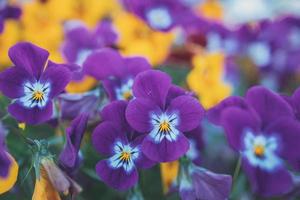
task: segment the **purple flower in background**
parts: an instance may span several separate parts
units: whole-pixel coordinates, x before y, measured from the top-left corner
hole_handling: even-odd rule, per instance
[[[59,163],[60,165],[69,175],[73,173],[79,165],[79,158],[78,154],[80,149],[80,145],[84,134],[86,130],[89,117],[89,115],[85,114],[80,114],[72,121],[71,125],[67,128],[66,133],[66,144],[59,157]]]
[[[4,20],[12,18],[15,19],[19,18],[21,14],[21,9],[17,7],[13,6],[8,6],[6,0],[1,0],[0,3],[0,34],[3,30],[4,26]]]
[[[94,131],[92,138],[93,144],[97,151],[102,154],[107,156],[108,158],[99,162],[96,167],[96,171],[100,178],[108,185],[119,190],[124,190],[128,189],[136,184],[138,180],[138,175],[137,168],[150,168],[155,163],[145,157],[142,152],[140,144],[142,140],[143,136],[141,136],[134,131],[127,122],[125,116],[125,112],[127,105],[127,101],[115,101],[108,105],[102,110],[101,115],[103,122],[98,125]]]
[[[253,191],[263,196],[276,196],[285,194],[293,189],[293,180],[291,175],[287,168],[286,163],[292,165],[299,160],[300,155],[299,151],[300,129],[300,123],[294,119],[293,111],[289,104],[280,96],[261,86],[257,86],[248,90],[245,99],[239,99],[230,97],[219,104],[217,109],[213,109],[215,115],[211,115],[224,127],[230,146],[241,154],[242,158],[242,165],[252,185]],[[218,112],[220,116],[216,117]]]
[[[221,174],[217,174],[203,168],[191,164],[184,167],[180,170],[178,187],[179,187],[179,194],[181,199],[188,200],[223,200],[228,199],[230,194],[232,182],[232,177],[229,175]]]
[[[9,56],[15,66],[7,69],[0,74],[0,89],[4,95],[14,100],[8,108],[8,112],[19,121],[31,124],[36,124],[44,122],[50,119],[52,115],[53,106],[52,99],[62,92],[70,80],[71,74],[66,65],[56,64],[50,61],[47,62],[49,54],[47,51],[30,43],[19,43],[9,49]]]
[[[116,51],[112,49],[106,48],[97,51],[91,54],[84,63],[84,70],[88,75],[92,76],[98,80],[101,80],[104,88],[109,96],[110,101],[119,100],[130,100],[133,96],[132,92],[132,88],[135,76],[142,71],[149,70],[151,67],[147,60],[141,57],[128,57],[124,58]]]
[[[133,13],[139,17],[143,20],[152,28],[156,30],[164,31],[168,31],[176,26],[186,25],[189,21],[193,21],[198,17],[193,13],[192,9],[186,6],[181,2],[177,0],[146,0],[142,1],[138,0],[123,0],[123,3],[127,10]]]
[[[194,164],[199,165],[201,164],[201,158],[200,153],[204,146],[204,143],[202,135],[203,130],[202,129],[200,125],[199,127],[190,131],[185,134],[189,141],[189,149],[185,154]]]
[[[126,111],[126,117],[130,125],[139,132],[147,134],[142,144],[142,151],[147,157],[155,161],[162,162],[167,162],[176,160],[187,152],[189,148],[189,141],[183,133],[186,132],[191,131],[199,126],[204,114],[204,110],[196,99],[189,95],[180,95],[176,97],[173,93],[177,92],[172,85],[170,77],[166,74],[159,71],[151,70],[139,74],[135,79],[133,87],[133,93],[136,98],[130,101]]]

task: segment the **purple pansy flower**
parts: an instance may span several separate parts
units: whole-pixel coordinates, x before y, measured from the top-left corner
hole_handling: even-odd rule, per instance
[[[166,74],[162,72],[154,70],[150,70],[139,74],[135,79],[133,87],[133,93],[136,98],[130,101],[126,111],[126,117],[130,125],[136,130],[142,133],[147,133],[147,135],[143,141],[142,146],[142,152],[151,159],[160,162],[167,162],[176,160],[187,152],[189,148],[189,142],[183,133],[190,131],[198,127],[204,114],[204,110],[197,100],[189,95],[181,95],[176,97],[176,95],[171,95],[174,91],[170,77]]]
[[[19,121],[31,124],[36,124],[44,122],[50,119],[52,115],[53,106],[52,99],[62,92],[67,84],[70,80],[71,76],[69,69],[65,65],[53,63],[51,60],[47,61],[49,54],[47,51],[32,44],[23,42],[25,43],[19,43],[9,49],[9,56],[15,66],[7,69],[0,74],[0,89],[4,95],[14,100],[8,108],[8,112]]]
[[[20,17],[21,13],[21,9],[17,7],[8,5],[6,1],[7,0],[1,0],[0,3],[0,34],[3,30],[4,26],[4,20],[7,19],[11,18],[16,19]]]
[[[184,167],[180,170],[178,187],[179,189],[179,194],[181,199],[188,200],[223,200],[228,199],[230,194],[232,182],[232,177],[229,175],[221,174],[217,174],[210,171],[204,168],[200,167],[191,164]]]
[[[150,27],[156,30],[164,31],[168,31],[176,26],[181,26],[185,25],[191,21],[193,21],[198,18],[193,12],[192,9],[186,6],[181,2],[177,0],[146,0],[142,1],[138,0],[123,0],[123,4],[128,10],[136,15],[146,22]]]
[[[134,131],[127,122],[125,116],[125,112],[127,105],[127,101],[115,101],[108,105],[102,110],[101,115],[103,122],[97,126],[93,133],[92,140],[94,146],[99,153],[108,156],[108,158],[99,162],[96,167],[96,171],[100,178],[108,185],[119,190],[124,190],[128,189],[136,184],[138,179],[138,175],[137,168],[149,168],[155,163],[146,158],[142,153],[140,144],[142,140],[143,136],[141,136]]]
[[[80,145],[84,134],[85,133],[89,117],[89,115],[84,113],[77,116],[72,122],[69,128],[67,128],[66,133],[66,143],[64,148],[60,154],[59,159],[59,163],[62,168],[69,174],[72,174],[79,164],[79,158],[78,154],[80,149]]]
[[[141,57],[129,57],[123,58],[116,50],[105,48],[95,52],[90,55],[84,63],[84,69],[87,74],[94,77],[98,80],[101,80],[104,88],[108,94],[110,101],[117,100],[128,100],[132,98],[132,87],[134,80],[135,76],[142,71],[149,70],[151,67],[147,60]]]
[[[292,165],[300,158],[298,141],[300,140],[300,123],[295,120],[293,115],[293,111],[289,104],[280,96],[261,86],[256,86],[248,90],[245,99],[239,99],[230,97],[219,104],[217,109],[213,109],[214,114],[219,113],[220,116],[212,115],[217,122],[224,127],[230,146],[241,154],[242,158],[242,165],[244,170],[248,176],[254,191],[263,196],[275,196],[284,194],[292,190],[293,184],[292,176],[287,169],[286,163]]]

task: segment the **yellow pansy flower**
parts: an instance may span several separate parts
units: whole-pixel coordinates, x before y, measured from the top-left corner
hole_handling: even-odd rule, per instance
[[[97,80],[90,76],[84,76],[83,80],[79,81],[72,81],[67,85],[66,90],[69,93],[82,93],[90,90],[91,89],[97,84]]]
[[[166,193],[168,192],[172,184],[176,180],[179,168],[179,162],[177,161],[172,161],[174,162],[162,163],[160,165],[161,175],[163,187],[163,192]]]
[[[161,64],[165,60],[169,53],[174,37],[173,33],[166,33],[155,31],[149,28],[146,23],[139,19],[135,16],[131,14],[123,12],[117,15],[114,19],[114,24],[119,34],[119,44],[121,51],[124,55],[138,55],[146,57],[152,65],[156,65]]]
[[[218,20],[222,20],[223,18],[223,8],[219,1],[217,0],[207,0],[199,6],[199,13],[203,16],[209,19]]]
[[[11,161],[11,164],[9,169],[8,176],[5,178],[1,178],[0,176],[0,194],[4,193],[8,191],[13,187],[16,182],[18,174],[19,167],[17,163],[13,157],[8,153],[7,154],[8,156]]]
[[[224,67],[224,55],[221,53],[209,53],[207,54],[201,54],[194,56],[192,62],[194,67],[188,75],[187,80],[188,85],[192,91],[193,91],[198,95],[199,99],[203,106],[207,109],[215,105],[225,98],[229,96],[232,92],[232,88],[230,84],[224,81],[225,70]]]

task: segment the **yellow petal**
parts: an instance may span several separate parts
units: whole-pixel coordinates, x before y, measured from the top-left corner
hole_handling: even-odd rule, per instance
[[[66,91],[70,93],[82,93],[88,91],[94,87],[97,83],[97,81],[93,78],[89,76],[85,76],[82,81],[73,81],[68,84],[66,88]]]
[[[20,129],[25,130],[26,126],[26,123],[19,123],[18,126]]]
[[[170,187],[177,177],[178,172],[179,168],[179,162],[177,161],[172,161],[174,162],[162,163],[160,165],[162,179],[163,189],[164,193],[167,193],[169,191]]]
[[[55,189],[50,181],[48,176],[47,173],[43,167],[41,167],[39,179],[36,180],[34,192],[32,198],[32,200],[61,200],[61,199],[58,192]]]
[[[7,178],[0,178],[0,194],[1,194],[10,190],[14,185],[17,179],[19,166],[18,165],[14,158],[8,153],[7,153],[12,163],[11,164]]]
[[[211,19],[217,20],[221,20],[223,17],[223,9],[222,5],[217,1],[219,0],[207,0],[199,7],[200,13],[205,17]]]

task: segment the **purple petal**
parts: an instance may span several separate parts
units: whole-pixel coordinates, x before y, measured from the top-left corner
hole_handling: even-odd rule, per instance
[[[100,47],[109,46],[113,45],[117,42],[118,36],[110,20],[102,20],[97,26],[93,34],[93,40],[99,48]]]
[[[52,63],[54,62],[49,61],[48,64],[48,65],[45,71],[42,75],[41,80],[44,82],[50,82],[51,88],[49,97],[52,98],[59,94],[64,90],[66,86],[69,82],[71,80],[71,76],[72,76],[71,72],[67,67],[66,65],[58,64]]]
[[[126,75],[126,70],[124,66],[124,61],[120,54],[116,51],[108,48],[104,48],[95,52],[88,56],[83,65],[84,71],[89,75],[94,77],[98,80],[108,79],[112,76],[119,77],[117,78],[123,77],[125,73]]]
[[[45,122],[50,119],[51,119],[52,116],[53,106],[52,102],[50,101],[43,108],[36,107],[32,108],[26,108],[19,104],[21,103],[17,102],[16,102],[10,105],[9,104],[8,111],[9,113],[20,122],[22,122],[33,125],[38,124]]]
[[[160,142],[159,143],[155,143],[151,137],[147,136],[144,140],[142,144],[142,150],[145,155],[150,159],[157,162],[169,162],[177,160],[187,152],[189,148],[189,142],[188,140],[183,134],[179,132],[179,134],[177,137],[176,141],[171,142],[166,139],[164,139]]]
[[[298,164],[295,166],[298,170],[300,166],[300,154],[299,156],[300,148],[299,142],[300,140],[300,124],[299,122],[295,120],[290,118],[284,117],[285,118],[281,118],[273,123],[268,127],[266,128],[265,132],[274,135],[278,137],[279,141],[279,145],[280,149],[279,153],[281,157],[287,160],[292,164]]]
[[[185,133],[185,136],[189,139],[190,145],[189,151],[186,154],[187,157],[192,160],[194,164],[199,165],[201,165],[201,160],[200,151],[204,149],[203,132],[202,127],[200,126],[190,131]],[[193,143],[195,144],[192,144]]]
[[[140,155],[139,156],[135,162],[135,163],[138,168],[147,169],[153,167],[156,163],[156,162],[151,160],[147,157],[146,157],[142,151],[140,151]],[[133,142],[131,142],[131,146],[134,147],[139,147],[137,148],[141,149],[141,146],[143,141],[146,136],[147,135],[141,135],[143,136],[139,136],[135,138]]]
[[[232,182],[232,178],[230,175],[220,174],[214,173],[203,168],[197,168],[192,174],[192,176],[193,184],[195,188],[195,192],[197,199],[206,200],[223,200],[228,199],[231,191]]]
[[[117,128],[114,123],[113,123],[107,121],[100,123],[94,130],[92,136],[92,142],[95,149],[100,153],[104,155],[112,155],[113,150],[113,146],[115,142],[120,140],[123,141],[128,142],[126,138],[126,133],[121,130],[117,129]]]
[[[109,102],[110,100],[111,102],[116,100],[117,99],[116,94],[116,88],[120,87],[120,80],[118,79],[105,79],[107,80],[103,80],[102,83],[103,87],[109,98]]]
[[[172,85],[169,90],[167,96],[166,105],[168,106],[173,99],[177,97],[182,95],[186,95],[187,93],[184,89],[176,85]]]
[[[67,128],[66,133],[66,144],[59,157],[60,164],[68,168],[74,168],[76,164],[76,162],[78,158],[78,154],[80,147],[81,141],[85,132],[87,126],[88,118],[89,120],[89,115],[85,114],[81,114],[72,121],[71,125]]]
[[[117,126],[119,130],[123,130],[126,132],[132,131],[128,123],[127,122],[125,115],[125,113],[127,106],[128,103],[125,101],[115,101],[105,106],[101,112],[101,117],[103,121],[108,121],[115,124],[116,128]]]
[[[0,89],[3,94],[8,97],[13,99],[16,98],[21,97],[24,93],[24,88],[23,84],[27,81],[32,81],[33,77],[24,70],[21,69],[16,67],[12,67],[7,69],[0,74]]]
[[[169,90],[171,86],[171,78],[165,73],[160,71],[154,70],[148,70],[146,71],[141,73],[136,76],[133,87],[133,93],[135,97],[140,98],[147,98],[155,102],[163,109],[165,105],[167,95]]]
[[[27,72],[31,74],[37,79],[39,79],[43,71],[49,55],[49,52],[41,48],[30,43],[25,42],[21,42],[17,44],[10,48],[8,53],[10,58],[15,65],[15,66],[24,68]]]
[[[9,172],[10,164],[11,166],[11,161],[8,156],[7,153],[2,146],[0,146],[0,174],[0,178],[2,178],[2,179],[7,177]],[[1,145],[3,144],[0,144]]]
[[[289,116],[293,117],[293,113],[292,109],[287,102],[278,95],[269,90],[265,88],[260,86],[256,86],[249,89],[246,95],[246,100],[256,111],[259,115],[262,121],[262,125],[265,127],[268,123],[272,122],[280,117]]]
[[[96,171],[98,175],[101,179],[103,181],[108,185],[113,188],[119,190],[126,190],[132,187],[137,183],[138,179],[138,174],[136,169],[133,169],[131,173],[126,173],[123,168],[114,169],[110,167],[107,160],[101,160],[96,166]]]
[[[222,126],[224,127],[227,138],[230,145],[234,150],[239,151],[242,147],[242,143],[241,145],[243,135],[245,130],[250,129],[255,132],[261,131],[260,130],[260,120],[249,111],[243,110],[239,108],[232,107],[226,109],[222,112],[221,121]]]
[[[167,112],[173,113],[172,112],[178,113],[179,117],[179,127],[178,127],[180,131],[185,132],[190,131],[198,127],[204,115],[204,110],[202,106],[200,104],[198,100],[192,97],[187,95],[183,95],[176,98],[172,100],[167,110]]]
[[[293,183],[292,178],[288,171],[282,167],[277,168],[273,171],[269,171],[263,170],[259,168],[255,168],[250,165],[246,159],[244,159],[243,162],[243,168],[247,175],[250,181],[252,188],[253,192],[265,197],[279,196],[289,192],[292,188],[293,187]]]
[[[130,74],[130,75],[134,77],[141,72],[151,69],[151,65],[149,63],[145,58],[141,57],[127,57],[129,58],[124,58],[125,66],[127,67]]]
[[[128,105],[126,111],[126,118],[129,124],[136,130],[140,132],[148,132],[150,131],[152,127],[150,117],[151,113],[156,112],[161,112],[160,108],[153,102],[150,100],[142,98],[136,98],[138,99],[131,100]]]
[[[238,96],[232,96],[225,99],[215,106],[207,111],[207,115],[208,119],[209,120],[213,123],[217,125],[221,125],[221,117],[222,111],[229,107],[233,107],[231,106],[238,107],[243,109],[247,109],[249,107],[243,98]]]
[[[300,102],[299,104],[300,100],[300,88],[298,88],[293,94],[291,98],[292,100],[292,104],[294,108],[298,118],[300,117]]]

